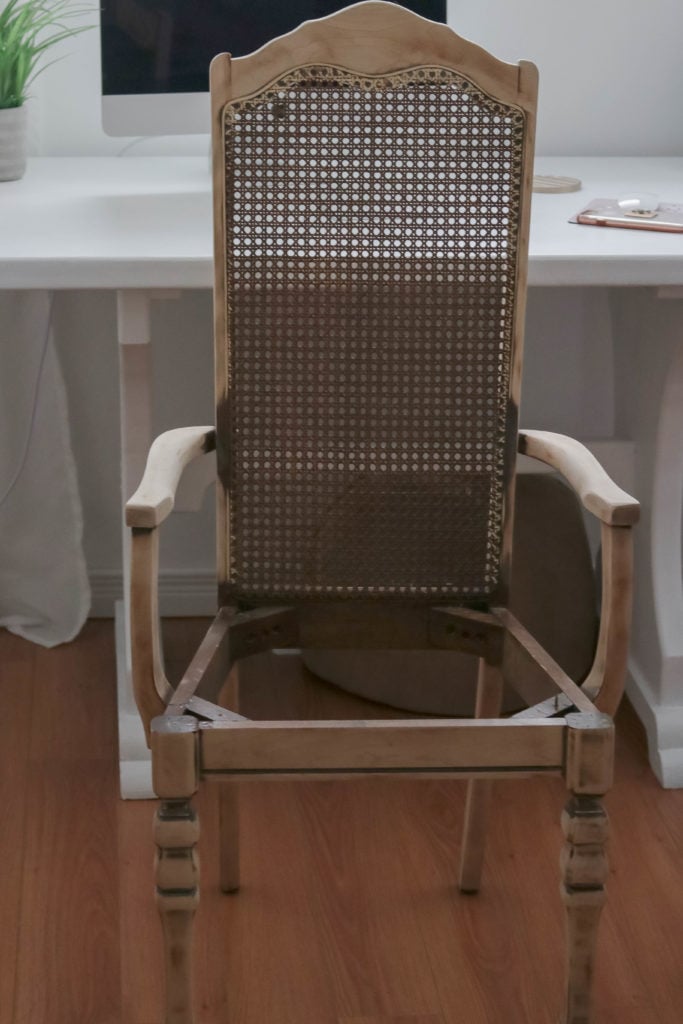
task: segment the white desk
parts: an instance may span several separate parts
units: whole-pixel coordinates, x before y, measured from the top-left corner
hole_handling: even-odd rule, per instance
[[[624,194],[634,187],[656,192],[664,199],[683,202],[683,159],[548,158],[537,163],[539,173],[574,174],[585,182],[580,194],[534,196],[528,280],[531,286],[614,286],[613,320],[616,346],[629,351],[629,372],[639,383],[622,418],[630,445],[634,489],[645,510],[636,543],[636,598],[628,690],[647,728],[653,767],[666,785],[683,785],[683,586],[681,580],[681,528],[683,508],[683,236],[574,226],[566,219],[592,197]],[[212,240],[208,158],[51,158],[31,161],[25,179],[0,185],[0,288],[112,289],[117,291],[121,378],[122,492],[126,497],[138,482],[150,438],[149,302],[167,290],[212,287]],[[120,731],[123,791],[128,797],[149,792],[146,754],[131,695],[125,661],[120,674]],[[623,286],[642,286],[646,292],[626,291]]]

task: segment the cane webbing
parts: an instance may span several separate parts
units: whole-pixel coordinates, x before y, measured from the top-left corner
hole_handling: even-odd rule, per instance
[[[508,410],[525,112],[490,98],[462,76],[444,68],[422,67],[387,76],[361,77],[336,67],[310,66],[294,70],[254,96],[227,104],[224,113],[226,168],[226,266],[229,402],[227,483],[230,499],[230,595],[257,602],[315,597],[388,597],[465,600],[490,595],[498,581],[505,493]]]

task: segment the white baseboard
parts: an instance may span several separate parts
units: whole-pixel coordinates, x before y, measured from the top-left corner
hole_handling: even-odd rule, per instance
[[[628,669],[626,691],[647,733],[649,759],[652,769],[664,788],[683,788],[683,705],[663,705],[657,703],[646,679],[636,663],[630,658]]]
[[[217,590],[215,573],[208,571],[161,571],[159,578],[160,611],[162,616],[172,617],[213,616],[217,610]],[[90,582],[92,597],[90,616],[96,618],[109,618],[114,616],[115,602],[123,598],[123,573],[97,571],[90,574]]]

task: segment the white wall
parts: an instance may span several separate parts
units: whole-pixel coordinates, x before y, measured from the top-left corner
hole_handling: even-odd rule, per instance
[[[541,86],[537,143],[538,154],[615,155],[683,155],[683,118],[680,114],[683,97],[683,0],[453,0],[449,0],[449,23],[457,32],[482,44],[502,59],[513,61],[528,57],[539,65]],[[68,56],[38,79],[35,88],[39,129],[34,135],[34,150],[47,155],[88,154],[116,154],[128,140],[107,138],[100,129],[100,86],[99,33],[95,30],[63,44],[62,52]],[[135,152],[150,153],[164,146],[174,150],[203,152],[199,140],[177,139],[162,144],[156,139],[137,146]],[[229,49],[229,25],[224,40],[217,40],[217,48]]]
[[[541,155],[683,155],[683,119],[680,114],[683,97],[683,0],[449,0],[449,22],[456,31],[476,41],[504,60],[532,59],[539,67],[540,81],[537,150]]]
[[[545,154],[683,154],[683,74],[680,48],[683,37],[683,0],[475,0],[450,0],[450,24],[463,35],[476,40],[504,59],[531,58],[539,65],[542,85],[537,150]],[[64,293],[55,305],[55,329],[69,394],[74,444],[84,501],[86,555],[96,581],[120,572],[118,409],[117,359],[114,297],[105,293]],[[614,428],[614,408],[610,387],[612,352],[606,293],[598,291],[536,290],[530,295],[523,416],[524,425],[556,429],[587,437],[609,437]],[[37,80],[32,110],[32,150],[43,155],[114,154],[129,140],[106,138],[100,129],[98,32],[93,31],[63,45],[67,58]],[[210,303],[208,293],[188,293],[178,300],[158,306],[154,323],[154,358],[158,373],[155,413],[158,428],[211,420],[212,372]],[[211,499],[208,495],[201,514],[174,517],[162,562],[167,572],[210,574],[214,562]],[[144,141],[130,153],[206,151],[205,138]]]

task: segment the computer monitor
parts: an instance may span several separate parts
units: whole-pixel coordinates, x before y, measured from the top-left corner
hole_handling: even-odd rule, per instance
[[[101,9],[100,24],[102,65],[102,115],[104,131],[109,135],[126,136],[208,133],[210,129],[208,86],[208,70],[211,59],[216,53],[226,51],[237,57],[254,51],[270,40],[293,29],[303,21],[328,15],[351,4],[352,0],[107,0]],[[398,0],[402,5],[431,20],[446,22],[446,0]]]

